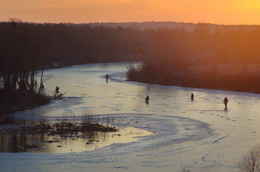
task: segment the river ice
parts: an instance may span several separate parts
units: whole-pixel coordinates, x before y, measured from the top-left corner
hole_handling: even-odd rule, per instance
[[[18,119],[46,118],[50,119],[62,116],[81,116],[85,114],[92,114],[101,117],[109,117],[114,125],[120,127],[130,126],[147,130],[154,134],[142,137],[136,141],[128,143],[118,143],[92,151],[76,153],[57,154],[35,153],[0,153],[0,172],[17,171],[110,171],[164,171],[179,172],[182,166],[193,172],[207,172],[238,171],[237,164],[245,153],[252,147],[259,144],[260,128],[260,110],[259,101],[260,95],[254,94],[215,90],[186,88],[170,86],[164,86],[125,81],[126,63],[108,63],[106,64],[98,64],[80,65],[59,69],[53,69],[45,72],[45,78],[48,79],[45,84],[48,93],[52,94],[56,86],[60,86],[60,91],[66,93],[63,100],[54,100],[48,105],[34,109],[16,113],[12,115]],[[223,100],[225,96],[229,98],[228,110],[224,110]],[[144,100],[146,95],[150,95],[150,103],[146,104]],[[194,101],[189,100],[191,91],[195,96]],[[105,79],[107,73],[111,76],[107,84]]]

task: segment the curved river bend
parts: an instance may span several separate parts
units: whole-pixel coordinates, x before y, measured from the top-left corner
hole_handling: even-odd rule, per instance
[[[51,104],[34,109],[13,114],[18,119],[22,118],[29,119],[43,117],[51,119],[61,116],[81,116],[85,114],[91,114],[110,118],[113,126],[124,127],[129,126],[146,130],[154,134],[142,137],[136,141],[115,144],[92,151],[62,154],[30,153],[0,153],[0,171],[102,171],[156,171],[180,171],[181,165],[193,172],[201,172],[238,171],[237,164],[250,148],[259,144],[260,132],[260,116],[259,95],[253,94],[224,91],[153,85],[125,81],[126,63],[109,63],[105,64],[98,64],[80,65],[59,69],[47,70],[45,74],[47,92],[51,95],[57,85],[61,91],[66,93],[64,99],[52,101]],[[224,96],[229,98],[228,110],[224,110],[223,100]],[[146,95],[150,95],[150,101],[147,105],[144,100]],[[191,91],[195,96],[194,101],[189,100]],[[110,74],[109,82],[105,81],[105,74]]]

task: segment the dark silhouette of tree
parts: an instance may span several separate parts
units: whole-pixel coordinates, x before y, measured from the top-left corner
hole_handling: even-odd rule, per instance
[[[187,82],[193,80],[199,80],[193,76],[190,68],[196,66],[211,66],[203,75],[205,81],[213,78],[217,79],[221,78],[222,71],[217,68],[218,65],[223,64],[239,63],[242,64],[242,71],[246,77],[248,73],[248,66],[253,63],[260,63],[260,58],[258,52],[260,48],[260,26],[222,26],[206,24],[201,23],[197,25],[192,25],[192,29],[187,29],[177,28],[171,29],[167,28],[149,29],[128,28],[117,26],[115,27],[109,26],[81,24],[44,24],[28,23],[22,22],[18,19],[12,19],[8,22],[0,22],[0,88],[6,90],[13,90],[23,92],[34,92],[38,93],[43,80],[36,82],[37,76],[41,74],[42,69],[84,63],[122,61],[145,61],[142,65],[142,70],[138,67],[137,71],[143,73],[137,77],[140,79],[142,75],[147,81],[152,79],[144,75],[152,74],[154,80],[162,82],[173,82],[181,78],[187,78]]]

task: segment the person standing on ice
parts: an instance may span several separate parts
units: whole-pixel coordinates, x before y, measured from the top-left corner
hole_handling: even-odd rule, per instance
[[[228,99],[229,98],[225,97],[223,102],[225,106],[225,109],[227,109]]]
[[[195,94],[191,93],[191,98],[192,102],[194,99],[194,95]]]
[[[109,76],[107,73],[105,77],[106,77],[106,82],[108,82]]]
[[[145,99],[145,101],[148,105],[149,103],[149,96],[147,95]]]
[[[55,91],[56,94],[60,93],[59,92],[59,88],[60,87],[56,86]]]

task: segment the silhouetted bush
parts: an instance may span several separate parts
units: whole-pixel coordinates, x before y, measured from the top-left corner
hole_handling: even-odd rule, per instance
[[[253,147],[243,158],[243,159],[238,165],[239,168],[241,172],[260,172],[260,148],[258,145],[257,147]]]

